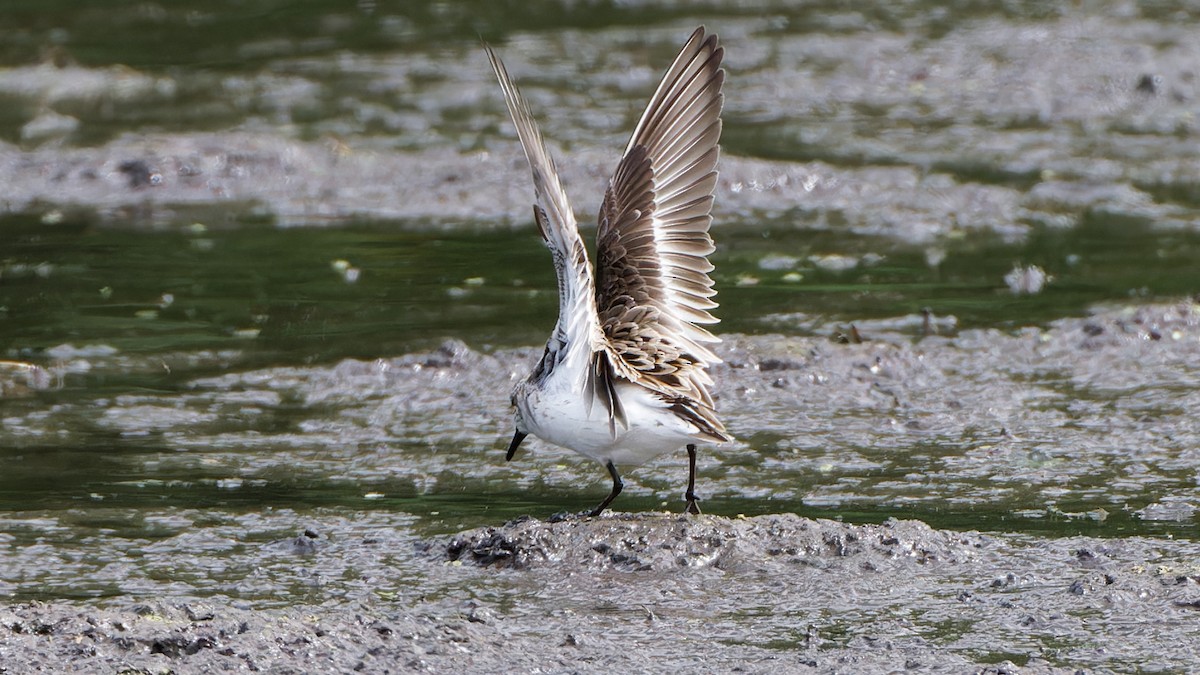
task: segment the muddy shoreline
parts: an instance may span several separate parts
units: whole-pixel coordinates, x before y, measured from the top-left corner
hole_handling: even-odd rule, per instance
[[[1195,663],[1195,616],[1200,607],[1200,550],[1195,543],[1157,540],[1042,539],[941,532],[911,520],[864,526],[778,515],[748,518],[617,513],[597,519],[567,518],[553,523],[530,519],[420,543],[392,553],[402,562],[440,579],[411,602],[394,602],[385,594],[354,602],[255,611],[218,598],[120,602],[105,608],[63,603],[10,605],[0,610],[0,662],[13,672],[231,672],[438,672],[499,666],[520,670],[649,672],[668,666],[687,672],[725,668],[751,672],[1014,672],[1047,673],[1114,669],[1174,670]],[[314,563],[319,553],[294,554],[297,565]]]
[[[453,40],[409,39],[434,27],[373,1],[354,10],[311,5],[249,37],[205,16],[140,4],[128,14],[106,8],[0,31],[13,45],[0,72],[0,219],[21,230],[27,258],[0,251],[0,283],[57,297],[37,280],[58,274],[86,291],[60,302],[107,327],[104,340],[39,335],[15,301],[0,305],[0,319],[18,335],[0,361],[0,458],[15,497],[0,515],[0,673],[421,672],[471,671],[795,673],[1189,671],[1200,662],[1200,306],[1185,288],[1151,301],[1153,283],[1134,274],[1086,315],[960,331],[952,312],[978,296],[950,295],[930,326],[910,308],[855,325],[807,315],[815,268],[877,262],[835,282],[889,299],[875,240],[916,246],[934,278],[954,248],[1091,226],[1097,238],[1200,230],[1195,104],[1200,98],[1200,42],[1185,5],[933,6],[911,3],[860,11],[826,6],[659,10],[647,21],[556,14],[548,25],[494,25],[487,30],[537,111],[582,223],[590,223],[632,120],[678,41],[702,21],[720,33],[730,55],[715,225],[831,235],[814,251],[803,241],[729,284],[780,283],[796,301],[723,339],[714,395],[736,442],[701,449],[699,484],[705,516],[679,516],[683,458],[670,456],[629,473],[616,512],[596,520],[551,515],[594,504],[608,487],[598,466],[530,439],[516,462],[502,461],[511,432],[508,393],[542,350],[468,345],[455,330],[433,331],[434,349],[316,365],[307,356],[245,366],[244,341],[275,339],[268,321],[305,323],[305,289],[269,298],[255,285],[234,309],[215,302],[190,315],[178,306],[211,297],[155,279],[121,297],[124,269],[71,277],[95,261],[60,265],[54,246],[86,247],[88,232],[185,232],[177,246],[213,247],[201,233],[266,224],[316,228],[382,220],[400,231],[529,230],[529,173],[481,51],[475,16]],[[1012,260],[1015,282],[991,278],[982,290],[1028,308],[1050,296],[1032,260]],[[1045,252],[1044,265],[1078,265],[1077,285],[1104,266],[1110,249],[1084,241]],[[123,51],[136,25],[148,36],[199,36],[170,60]],[[446,273],[455,299],[490,290],[474,269]],[[358,269],[334,251],[299,272]],[[80,239],[39,243],[40,228],[58,228]],[[462,311],[494,312],[500,294]],[[1165,258],[1147,252],[1147,272]]]
[[[1042,508],[1010,515],[1119,527],[1122,518],[1168,523],[1180,535],[1099,537],[958,532],[907,519],[860,525],[777,513],[750,517],[618,512],[599,519],[527,517],[454,535],[425,535],[413,516],[368,506],[404,476],[432,496],[461,476],[494,501],[532,484],[551,484],[583,501],[604,486],[596,467],[535,443],[518,463],[501,462],[506,387],[537,350],[475,351],[460,343],[388,361],[271,369],[197,380],[183,399],[130,395],[110,406],[105,421],[113,430],[153,427],[183,453],[207,452],[221,466],[245,461],[245,448],[275,448],[220,488],[232,494],[283,475],[269,465],[301,467],[328,460],[367,491],[381,473],[389,477],[360,509],[270,510],[224,514],[172,507],[142,516],[156,524],[154,542],[111,531],[56,542],[60,570],[48,570],[34,542],[68,523],[60,516],[29,512],[10,519],[0,589],[112,590],[91,600],[9,603],[0,613],[0,661],[14,671],[104,668],[183,673],[234,670],[403,672],[492,667],[562,671],[740,668],[753,672],[890,672],[899,667],[932,672],[1054,672],[1185,669],[1195,663],[1200,580],[1195,487],[1166,488],[1194,479],[1195,425],[1188,414],[1200,348],[1200,306],[1184,303],[1099,307],[1092,316],[1014,334],[984,330],[924,338],[874,327],[861,345],[831,339],[730,335],[720,348],[717,399],[735,434],[758,444],[750,464],[746,445],[706,449],[700,466],[705,508],[742,496],[769,503],[797,490],[801,504],[902,504],[927,515],[1019,490]],[[302,401],[304,444],[291,431],[262,428],[209,436],[190,410],[213,409],[228,394],[244,411]],[[668,458],[630,472],[618,509],[646,496],[679,507],[680,467]],[[890,447],[911,447],[915,437],[945,446],[946,456],[913,476]],[[467,450],[443,455],[393,445],[413,436]],[[91,510],[98,523],[115,522],[100,502]]]
[[[1173,228],[1195,228],[1197,161],[1186,140],[1196,134],[1197,42],[1191,27],[1118,3],[1060,9],[1030,17],[961,16],[949,30],[917,5],[897,8],[912,15],[907,32],[890,33],[861,16],[828,34],[783,30],[769,17],[723,17],[715,23],[729,51],[723,154],[716,196],[716,222],[780,217],[801,229],[838,229],[919,243],[983,232],[1019,239],[1037,227],[1072,227],[1090,212]],[[398,220],[417,228],[529,226],[529,186],[526,167],[474,36],[429,52],[277,59],[272,72],[230,73],[200,69],[162,72],[49,63],[0,68],[0,92],[19,105],[10,122],[30,118],[0,139],[0,214],[27,213],[58,223],[64,216],[143,226],[188,221],[199,213],[296,225],[331,225],[362,219]],[[596,30],[513,34],[501,45],[519,80],[524,79],[582,223],[590,223],[633,116],[653,83],[655,71],[612,45],[659,49],[667,59],[684,28],[659,27],[631,34],[627,25]],[[227,122],[223,131],[163,130],[138,114],[144,106],[164,107],[170,129],[210,108]]]
[[[366,146],[356,148],[336,141],[299,141],[272,134],[234,133],[120,137],[102,147],[25,151],[0,143],[0,179],[8,188],[0,212],[40,218],[47,224],[88,222],[154,227],[185,225],[197,219],[217,228],[264,220],[283,226],[335,226],[363,220],[395,221],[398,227],[439,230],[468,226],[489,229],[528,228],[529,184],[509,178],[526,170],[520,148],[507,142],[470,154],[440,148],[416,152],[388,152]],[[846,168],[824,162],[794,163],[727,155],[722,158],[717,193],[717,224],[757,218],[780,218],[802,205],[795,227],[810,228],[816,222],[831,221],[860,234],[885,236],[917,244],[934,241],[956,230],[987,232],[1016,240],[1029,231],[1028,223],[1014,220],[1022,208],[1020,192],[1000,186],[962,183],[912,167]],[[586,148],[573,150],[562,170],[564,180],[579,197],[580,223],[591,223],[593,206],[618,158],[615,151]],[[900,191],[912,202],[891,213],[880,210],[881,202]],[[1063,185],[1064,196],[1078,188]],[[1059,197],[1046,204],[1058,209]]]

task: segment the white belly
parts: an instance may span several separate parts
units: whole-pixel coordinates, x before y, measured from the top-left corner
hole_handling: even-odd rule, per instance
[[[551,443],[574,450],[603,464],[611,461],[619,468],[638,466],[663,453],[681,450],[688,442],[695,442],[700,429],[676,415],[651,392],[630,382],[617,383],[617,392],[625,411],[627,426],[611,421],[607,408],[599,401],[593,401],[590,410],[582,390],[550,381],[543,389],[530,391],[523,407],[523,417],[530,433]]]

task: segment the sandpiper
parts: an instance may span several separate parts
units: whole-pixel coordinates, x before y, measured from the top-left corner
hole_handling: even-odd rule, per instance
[[[663,453],[686,447],[689,461],[686,511],[698,515],[695,481],[697,441],[724,442],[730,440],[714,409],[707,366],[720,362],[708,346],[720,341],[701,325],[715,323],[710,254],[714,249],[709,233],[722,121],[723,50],[716,35],[696,28],[660,82],[638,124],[611,179],[599,212],[594,273],[567,196],[530,110],[495,52],[485,44],[534,178],[534,219],[553,258],[559,288],[559,315],[543,355],[528,378],[518,383],[512,392],[516,431],[505,457],[510,460],[529,433],[601,462],[613,480],[612,491],[590,515],[599,516],[624,488],[619,470],[638,466]]]

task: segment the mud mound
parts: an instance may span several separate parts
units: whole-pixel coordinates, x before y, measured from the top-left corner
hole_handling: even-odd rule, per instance
[[[478,565],[519,569],[556,565],[641,571],[710,566],[725,571],[753,569],[780,563],[827,564],[829,559],[852,558],[855,563],[878,568],[882,561],[908,560],[922,564],[960,559],[992,541],[980,535],[938,532],[917,521],[892,521],[879,525],[853,525],[827,520],[810,520],[791,514],[767,515],[750,518],[692,517],[675,514],[614,514],[596,518],[572,516],[544,521],[531,518],[520,519],[499,527],[481,528],[457,535],[444,546],[448,560],[470,562]]]

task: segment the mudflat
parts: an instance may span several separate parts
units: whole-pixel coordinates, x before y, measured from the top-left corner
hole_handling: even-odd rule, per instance
[[[371,2],[349,12],[319,4],[224,24],[219,13],[77,8],[39,23],[0,13],[0,579],[0,672],[443,672],[450,669],[573,672],[968,672],[1187,671],[1199,663],[1200,331],[1196,118],[1200,42],[1182,4],[969,8],[903,3],[872,9],[733,5],[609,15],[475,15],[476,4],[443,3],[438,18]],[[663,60],[699,21],[722,36],[729,74],[714,233],[723,324],[714,398],[735,442],[701,448],[698,485],[704,516],[681,516],[685,457],[666,457],[629,473],[615,513],[591,520],[575,515],[607,490],[601,467],[530,439],[515,462],[503,462],[512,385],[538,357],[555,306],[551,266],[531,227],[527,171],[477,40],[496,43],[533,104],[572,194],[598,196]]]

